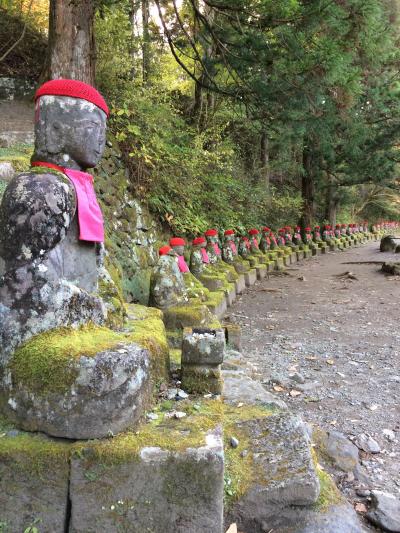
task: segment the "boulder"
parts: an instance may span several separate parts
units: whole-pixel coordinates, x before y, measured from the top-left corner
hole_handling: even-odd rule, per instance
[[[379,491],[371,491],[371,508],[367,515],[366,515],[369,521],[386,531],[393,532],[400,532],[400,500],[391,494]]]
[[[286,404],[275,396],[266,390],[261,383],[250,378],[243,371],[225,370],[222,373],[224,382],[223,391],[223,396],[225,401],[232,404],[237,404],[238,402],[242,402],[246,404],[258,404],[263,405],[272,409],[287,409]]]

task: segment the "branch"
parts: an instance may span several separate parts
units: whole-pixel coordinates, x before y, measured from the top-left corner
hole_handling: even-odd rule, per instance
[[[30,2],[26,16],[26,18],[24,26],[22,32],[20,36],[17,40],[0,58],[0,62],[4,61],[7,57],[20,43],[23,39],[26,33],[28,22],[28,17],[30,14],[33,3],[33,0],[30,0]]]

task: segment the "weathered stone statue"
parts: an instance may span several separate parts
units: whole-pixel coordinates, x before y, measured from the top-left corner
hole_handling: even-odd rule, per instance
[[[240,256],[244,259],[246,259],[250,256],[251,252],[251,245],[249,239],[245,236],[241,236],[239,241],[238,252]]]
[[[229,229],[224,232],[224,238],[225,236],[224,242],[222,248],[222,255],[223,261],[230,264],[234,263],[234,262],[238,255],[238,251],[236,245],[234,241],[235,233],[232,229]]]
[[[0,208],[0,276],[0,352],[3,358],[19,344],[35,334],[60,326],[85,324],[90,321],[97,324],[104,322],[106,315],[104,303],[98,295],[98,268],[101,257],[99,253],[104,237],[102,214],[93,189],[93,178],[85,169],[95,166],[101,158],[105,145],[105,134],[108,109],[104,100],[96,90],[80,82],[68,80],[56,80],[45,84],[36,92],[35,129],[35,150],[32,160],[32,169],[15,177],[6,188]]]
[[[159,259],[153,270],[150,282],[150,305],[165,310],[171,307],[187,303],[188,299],[184,279],[179,265],[177,252],[170,246],[165,246],[159,249]]]
[[[248,231],[250,238],[249,237],[250,247],[250,253],[255,254],[259,253],[259,245],[257,237],[259,234],[259,230],[255,228],[253,228]]]
[[[192,245],[192,250],[190,258],[190,270],[196,277],[202,274],[205,268],[210,264],[210,260],[206,249],[207,243],[205,237],[198,237],[193,240]]]
[[[169,245],[175,253],[177,258],[178,266],[181,273],[185,273],[189,272],[189,268],[187,264],[184,255],[185,241],[183,238],[175,237],[170,239]]]
[[[0,388],[0,410],[23,429],[73,439],[104,437],[133,425],[140,417],[151,393],[150,363],[149,351],[130,340],[129,336],[98,325],[105,324],[107,319],[107,297],[103,287],[115,286],[102,263],[104,234],[102,213],[96,199],[92,176],[85,171],[99,162],[105,146],[105,134],[108,109],[103,97],[91,86],[75,80],[54,80],[44,84],[35,95],[35,149],[30,170],[13,178],[6,189],[0,208]]]
[[[316,225],[314,229],[314,242],[316,242],[317,243],[322,241],[320,230],[320,226],[318,225]]]
[[[263,227],[262,229],[262,233],[259,245],[260,250],[264,253],[266,253],[270,250],[271,246],[271,241],[270,237],[271,229],[268,227]]]
[[[206,249],[209,257],[210,264],[214,264],[222,260],[221,250],[220,249],[218,239],[218,233],[216,229],[210,229],[205,232],[205,236],[207,241],[207,245]]]

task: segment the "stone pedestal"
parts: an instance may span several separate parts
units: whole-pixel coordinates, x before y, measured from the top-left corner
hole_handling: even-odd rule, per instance
[[[181,361],[182,363],[182,387],[190,393],[194,393],[203,394],[209,392],[216,394],[220,394],[222,390],[221,365],[223,361],[225,348],[225,332],[223,329],[189,328],[183,332],[182,351]]]
[[[244,275],[240,275],[238,279],[235,282],[235,287],[237,296],[238,295],[242,294],[245,289],[246,285],[245,283],[245,279]]]
[[[246,287],[250,287],[250,286],[254,285],[257,279],[257,273],[256,269],[252,269],[248,272],[247,272],[244,274]]]
[[[261,280],[265,278],[267,274],[267,266],[263,264],[261,264],[256,266],[257,278],[259,280]]]

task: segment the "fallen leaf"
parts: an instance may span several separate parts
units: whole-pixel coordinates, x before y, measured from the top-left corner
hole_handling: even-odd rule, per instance
[[[277,392],[284,392],[285,390],[284,388],[278,385],[274,385],[273,388],[274,391]]]
[[[330,425],[334,426],[338,423],[336,422],[338,421],[334,420],[330,422]]]
[[[314,361],[318,359],[316,356],[308,356],[304,359],[311,361]]]
[[[291,390],[290,392],[290,396],[292,397],[296,397],[302,394],[302,392],[297,390]]]
[[[227,533],[238,533],[237,527],[236,523],[231,524],[230,526],[226,532]]]
[[[288,371],[291,372],[296,372],[297,370],[298,365],[296,365],[298,364],[294,365],[288,368]]]
[[[239,402],[237,405],[238,408],[242,407],[244,405],[243,402]]]
[[[357,502],[354,507],[356,511],[356,512],[363,513],[367,512],[367,508],[365,504],[363,503]]]
[[[334,365],[334,360],[330,359],[329,359],[325,362],[329,365]]]

